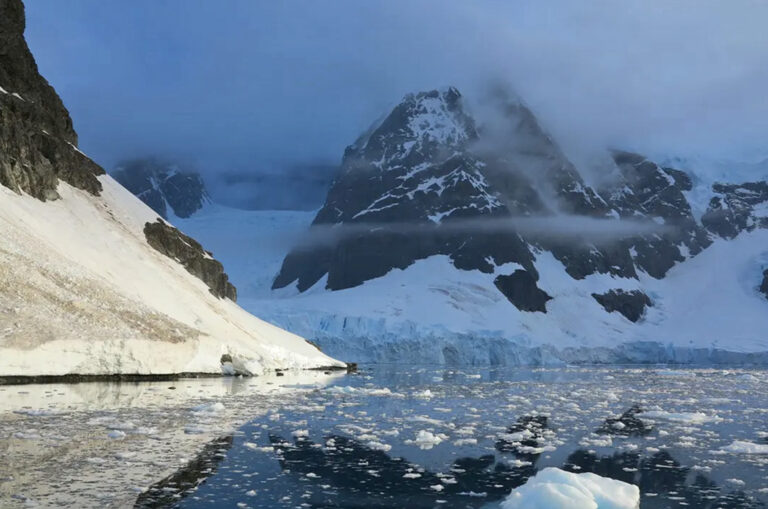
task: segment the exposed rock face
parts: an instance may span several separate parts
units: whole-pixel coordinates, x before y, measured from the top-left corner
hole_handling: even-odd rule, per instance
[[[101,185],[96,177],[104,172],[99,166],[77,150],[77,138],[69,114],[55,91],[39,73],[34,59],[24,39],[25,20],[24,7],[21,0],[0,0],[0,184],[18,192],[25,192],[41,200],[51,200],[59,197],[56,191],[59,179],[95,195],[100,193]]]
[[[154,248],[163,254],[175,260],[185,267],[187,271],[199,278],[209,287],[211,293],[220,298],[228,298],[235,302],[237,298],[236,289],[229,281],[228,276],[224,271],[222,264],[213,258],[211,253],[204,250],[198,242],[161,220],[154,223],[145,223],[144,232],[148,243]]]
[[[324,278],[327,290],[347,289],[434,255],[447,255],[457,269],[492,273],[496,288],[520,310],[545,312],[549,296],[538,287],[541,254],[554,256],[572,279],[581,280],[595,274],[638,279],[642,273],[660,280],[677,264],[695,256],[711,245],[713,236],[734,237],[738,232],[768,226],[768,182],[733,185],[718,184],[713,188],[717,194],[701,221],[694,216],[687,193],[693,190],[693,182],[686,172],[660,165],[640,154],[618,150],[606,153],[606,171],[599,187],[592,187],[549,134],[542,128],[532,111],[518,99],[500,95],[493,127],[477,123],[466,109],[458,90],[451,88],[411,94],[345,151],[342,166],[310,231],[324,241],[304,243],[288,254],[273,284],[274,289],[294,284],[303,292]],[[642,291],[626,292],[608,287],[592,296],[609,312],[617,311],[635,323],[652,303]],[[523,225],[574,220],[573,235],[555,235]],[[602,238],[579,232],[578,224],[594,224],[599,230],[603,221],[607,231],[622,230]],[[510,275],[501,266],[515,262],[523,269]]]
[[[643,316],[646,306],[653,306],[650,298],[642,292],[637,290],[626,291],[619,289],[615,290],[611,290],[603,294],[591,294],[595,299],[608,312],[619,312],[632,322],[636,322]]]
[[[187,218],[200,209],[209,199],[203,180],[197,172],[180,170],[178,166],[152,158],[127,161],[121,163],[112,174],[115,179],[156,212],[166,219],[171,211],[178,217]]]
[[[512,275],[500,275],[494,280],[494,284],[507,298],[511,302],[522,311],[537,311],[546,313],[546,302],[552,299],[545,291],[538,288],[536,281],[532,274],[524,270],[516,270]]]
[[[689,204],[682,192],[691,190],[691,180],[682,172],[669,168],[663,168],[641,155],[627,152],[614,151],[613,157],[623,177],[619,188],[615,188],[608,199],[621,218],[628,219],[640,217],[649,218],[666,227],[657,233],[634,238],[628,240],[636,267],[657,278],[662,278],[675,263],[683,261],[686,257],[682,249],[692,256],[697,254],[712,243],[706,232],[695,220]]]
[[[750,231],[756,228],[768,228],[768,183],[763,181],[738,184],[715,184],[712,189],[716,194],[710,201],[708,209],[702,217],[702,223],[712,232],[723,238],[732,238],[742,231]]]
[[[761,284],[759,288],[760,292],[763,293],[768,299],[768,269],[767,269],[763,271],[763,278]]]
[[[296,249],[287,256],[273,286],[278,289],[296,281],[300,290],[306,290],[327,273],[327,289],[340,289],[356,286],[369,279],[381,276],[394,268],[405,268],[416,260],[439,254],[449,255],[457,267],[492,272],[493,266],[514,261],[534,273],[533,258],[524,241],[514,232],[493,235],[471,232],[460,232],[450,227],[452,222],[470,218],[510,216],[510,211],[493,193],[483,171],[486,164],[468,150],[478,136],[473,120],[464,111],[460,95],[455,88],[408,95],[386,118],[346,150],[339,175],[331,187],[326,202],[313,223],[315,230],[334,225],[343,225],[333,231],[340,239],[333,245]]]

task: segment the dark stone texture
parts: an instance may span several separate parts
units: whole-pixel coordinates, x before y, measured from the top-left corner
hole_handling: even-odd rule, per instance
[[[686,256],[680,249],[683,245],[693,257],[711,244],[708,234],[695,220],[690,206],[683,192],[692,189],[691,179],[683,172],[670,168],[663,168],[639,154],[615,150],[612,155],[622,177],[612,188],[603,190],[612,206],[621,218],[631,220],[639,218],[654,220],[663,224],[658,232],[632,237],[624,242],[634,253],[633,259],[637,268],[658,279],[663,278],[668,270],[677,263],[685,260]]]
[[[643,316],[646,306],[652,306],[652,302],[648,296],[639,290],[627,291],[617,289],[611,290],[603,294],[592,293],[593,298],[608,312],[612,312],[616,311],[620,313],[632,322],[636,322]]]
[[[37,66],[23,36],[25,25],[24,7],[21,0],[0,0],[0,86],[3,90],[0,94],[0,184],[18,192],[24,192],[44,201],[58,198],[57,188],[59,179],[97,196],[101,190],[101,184],[96,177],[104,173],[103,169],[77,150],[77,138],[69,114],[55,91],[39,73]]]
[[[727,184],[717,183],[713,185],[713,191],[717,194],[710,201],[708,208],[702,218],[702,224],[709,230],[719,236],[728,239],[733,238],[743,231],[751,231],[757,228],[768,228],[768,219],[762,215],[756,215],[754,210],[756,206],[766,204],[768,200],[768,182],[760,181],[738,184]]]
[[[763,271],[763,277],[759,290],[762,293],[768,298],[768,269],[767,269]]]
[[[474,121],[464,111],[460,94],[454,88],[409,95],[381,122],[373,127],[346,150],[339,174],[332,185],[325,204],[313,222],[313,232],[333,232],[334,242],[297,247],[286,258],[272,286],[279,289],[296,281],[300,291],[306,290],[327,274],[327,288],[335,290],[357,286],[367,280],[384,275],[394,268],[404,269],[417,260],[439,254],[448,255],[459,269],[493,272],[493,265],[515,261],[534,273],[533,258],[524,240],[514,232],[491,234],[461,227],[461,221],[482,218],[499,218],[511,216],[509,209],[499,201],[487,179],[486,164],[468,149],[478,137]]]
[[[112,176],[128,190],[164,218],[168,219],[168,214],[171,210],[178,217],[187,218],[202,207],[209,199],[203,180],[197,172],[181,170],[178,166],[168,162],[153,158],[131,160],[123,162],[112,172]]]
[[[211,293],[217,297],[230,299],[236,301],[237,296],[235,287],[230,283],[221,263],[213,258],[211,253],[204,250],[198,242],[158,218],[157,222],[145,224],[144,231],[148,243],[161,253],[177,261],[189,272],[203,281],[209,288]]]
[[[497,288],[506,296],[509,301],[522,311],[536,311],[546,313],[546,302],[552,299],[546,292],[538,288],[535,277],[530,273],[524,270],[516,270],[512,275],[500,275],[493,281]]]
[[[625,278],[637,278],[640,271],[660,280],[676,264],[696,255],[711,244],[711,232],[696,220],[685,194],[694,185],[686,172],[659,165],[640,154],[612,150],[613,172],[600,189],[590,187],[529,109],[520,100],[499,94],[497,105],[502,127],[479,128],[463,107],[460,93],[452,89],[409,94],[386,118],[372,127],[346,150],[341,168],[310,231],[310,238],[333,232],[331,242],[307,242],[287,255],[272,288],[279,288],[295,283],[302,292],[327,275],[327,288],[333,290],[352,287],[435,254],[447,255],[458,269],[493,273],[504,263],[517,262],[537,281],[534,253],[549,251],[575,280],[599,273]],[[629,225],[625,234],[598,238],[574,231],[572,235],[558,236],[515,226],[515,218],[548,218],[568,220],[574,216],[600,221],[638,222],[637,232]],[[718,191],[730,215],[739,203],[749,202],[749,207],[768,199],[768,184],[742,184],[742,190],[722,186]],[[726,226],[750,228],[760,223],[757,217],[743,218],[727,216]],[[509,218],[509,228],[484,228],[486,218],[496,225],[503,224]],[[704,225],[714,222],[715,211],[705,214]]]

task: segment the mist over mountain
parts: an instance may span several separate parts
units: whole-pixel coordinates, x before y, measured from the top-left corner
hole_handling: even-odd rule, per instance
[[[270,175],[313,160],[337,164],[345,147],[406,93],[454,84],[470,104],[474,115],[481,118],[478,105],[498,83],[517,91],[577,167],[610,146],[648,155],[655,160],[676,156],[755,162],[768,158],[764,142],[768,137],[768,105],[763,96],[768,84],[768,41],[764,27],[768,6],[762,2],[677,1],[594,1],[586,5],[569,2],[422,2],[341,0],[330,5],[302,2],[301,9],[279,3],[233,0],[226,5],[178,0],[121,4],[84,0],[71,5],[53,0],[37,0],[28,6],[29,26],[27,36],[43,73],[56,87],[73,116],[83,149],[105,168],[113,168],[119,161],[151,154],[194,160],[201,169],[215,173],[238,172]]]

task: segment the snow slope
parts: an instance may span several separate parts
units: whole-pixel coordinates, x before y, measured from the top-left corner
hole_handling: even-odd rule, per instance
[[[221,373],[221,356],[229,353],[236,368],[253,373],[276,368],[305,368],[334,365],[343,366],[300,338],[256,318],[231,301],[214,298],[204,283],[187,272],[181,265],[148,246],[143,233],[144,222],[157,220],[156,214],[108,176],[101,176],[102,197],[96,197],[60,181],[58,191],[62,199],[45,203],[0,187],[0,324],[0,375],[112,374],[117,373],[160,374],[188,372]]]
[[[535,263],[541,278],[537,285],[554,298],[547,303],[547,314],[519,311],[492,285],[496,275],[516,269],[515,263],[497,267],[494,274],[457,270],[447,256],[433,256],[350,289],[326,291],[324,278],[302,294],[292,287],[270,292],[269,287],[286,241],[305,231],[312,215],[302,212],[236,211],[219,207],[214,213],[184,221],[180,227],[209,247],[225,263],[235,284],[241,289],[239,300],[243,307],[289,330],[317,342],[326,353],[352,361],[417,362],[448,364],[541,364],[568,362],[743,362],[768,363],[768,303],[756,288],[768,263],[768,230],[745,232],[732,240],[719,239],[698,255],[674,266],[661,281],[641,273],[639,280],[595,273],[580,280],[573,279],[549,252],[538,252]],[[590,294],[611,288],[642,289],[654,302],[640,322],[634,324],[617,312],[607,313]]]

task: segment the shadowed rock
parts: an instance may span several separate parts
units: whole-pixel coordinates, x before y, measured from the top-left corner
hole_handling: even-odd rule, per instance
[[[121,163],[112,174],[115,179],[156,212],[164,218],[168,218],[168,214],[172,213],[181,218],[187,218],[200,209],[209,199],[203,180],[197,172],[184,170],[173,164],[152,158],[129,160]]]
[[[205,250],[198,242],[161,220],[154,223],[145,223],[144,233],[149,244],[159,252],[177,261],[189,272],[203,281],[209,288],[211,293],[217,297],[236,301],[237,296],[236,289],[229,281],[222,264],[213,258],[211,253]]]
[[[620,313],[632,322],[636,322],[643,316],[646,306],[653,306],[650,298],[642,292],[638,290],[627,291],[619,289],[611,290],[603,294],[592,293],[593,298],[609,313],[615,311]]]
[[[60,179],[75,187],[95,195],[99,194],[102,188],[97,176],[104,174],[104,170],[77,149],[77,138],[70,116],[56,92],[39,73],[36,63],[24,39],[25,19],[24,7],[21,0],[0,0],[0,184],[17,192],[23,192],[44,201],[59,198],[57,187]]]
[[[500,275],[494,280],[494,284],[507,298],[514,305],[521,311],[536,311],[546,313],[546,302],[552,299],[546,292],[538,288],[535,277],[525,270],[516,270],[512,275]]]

